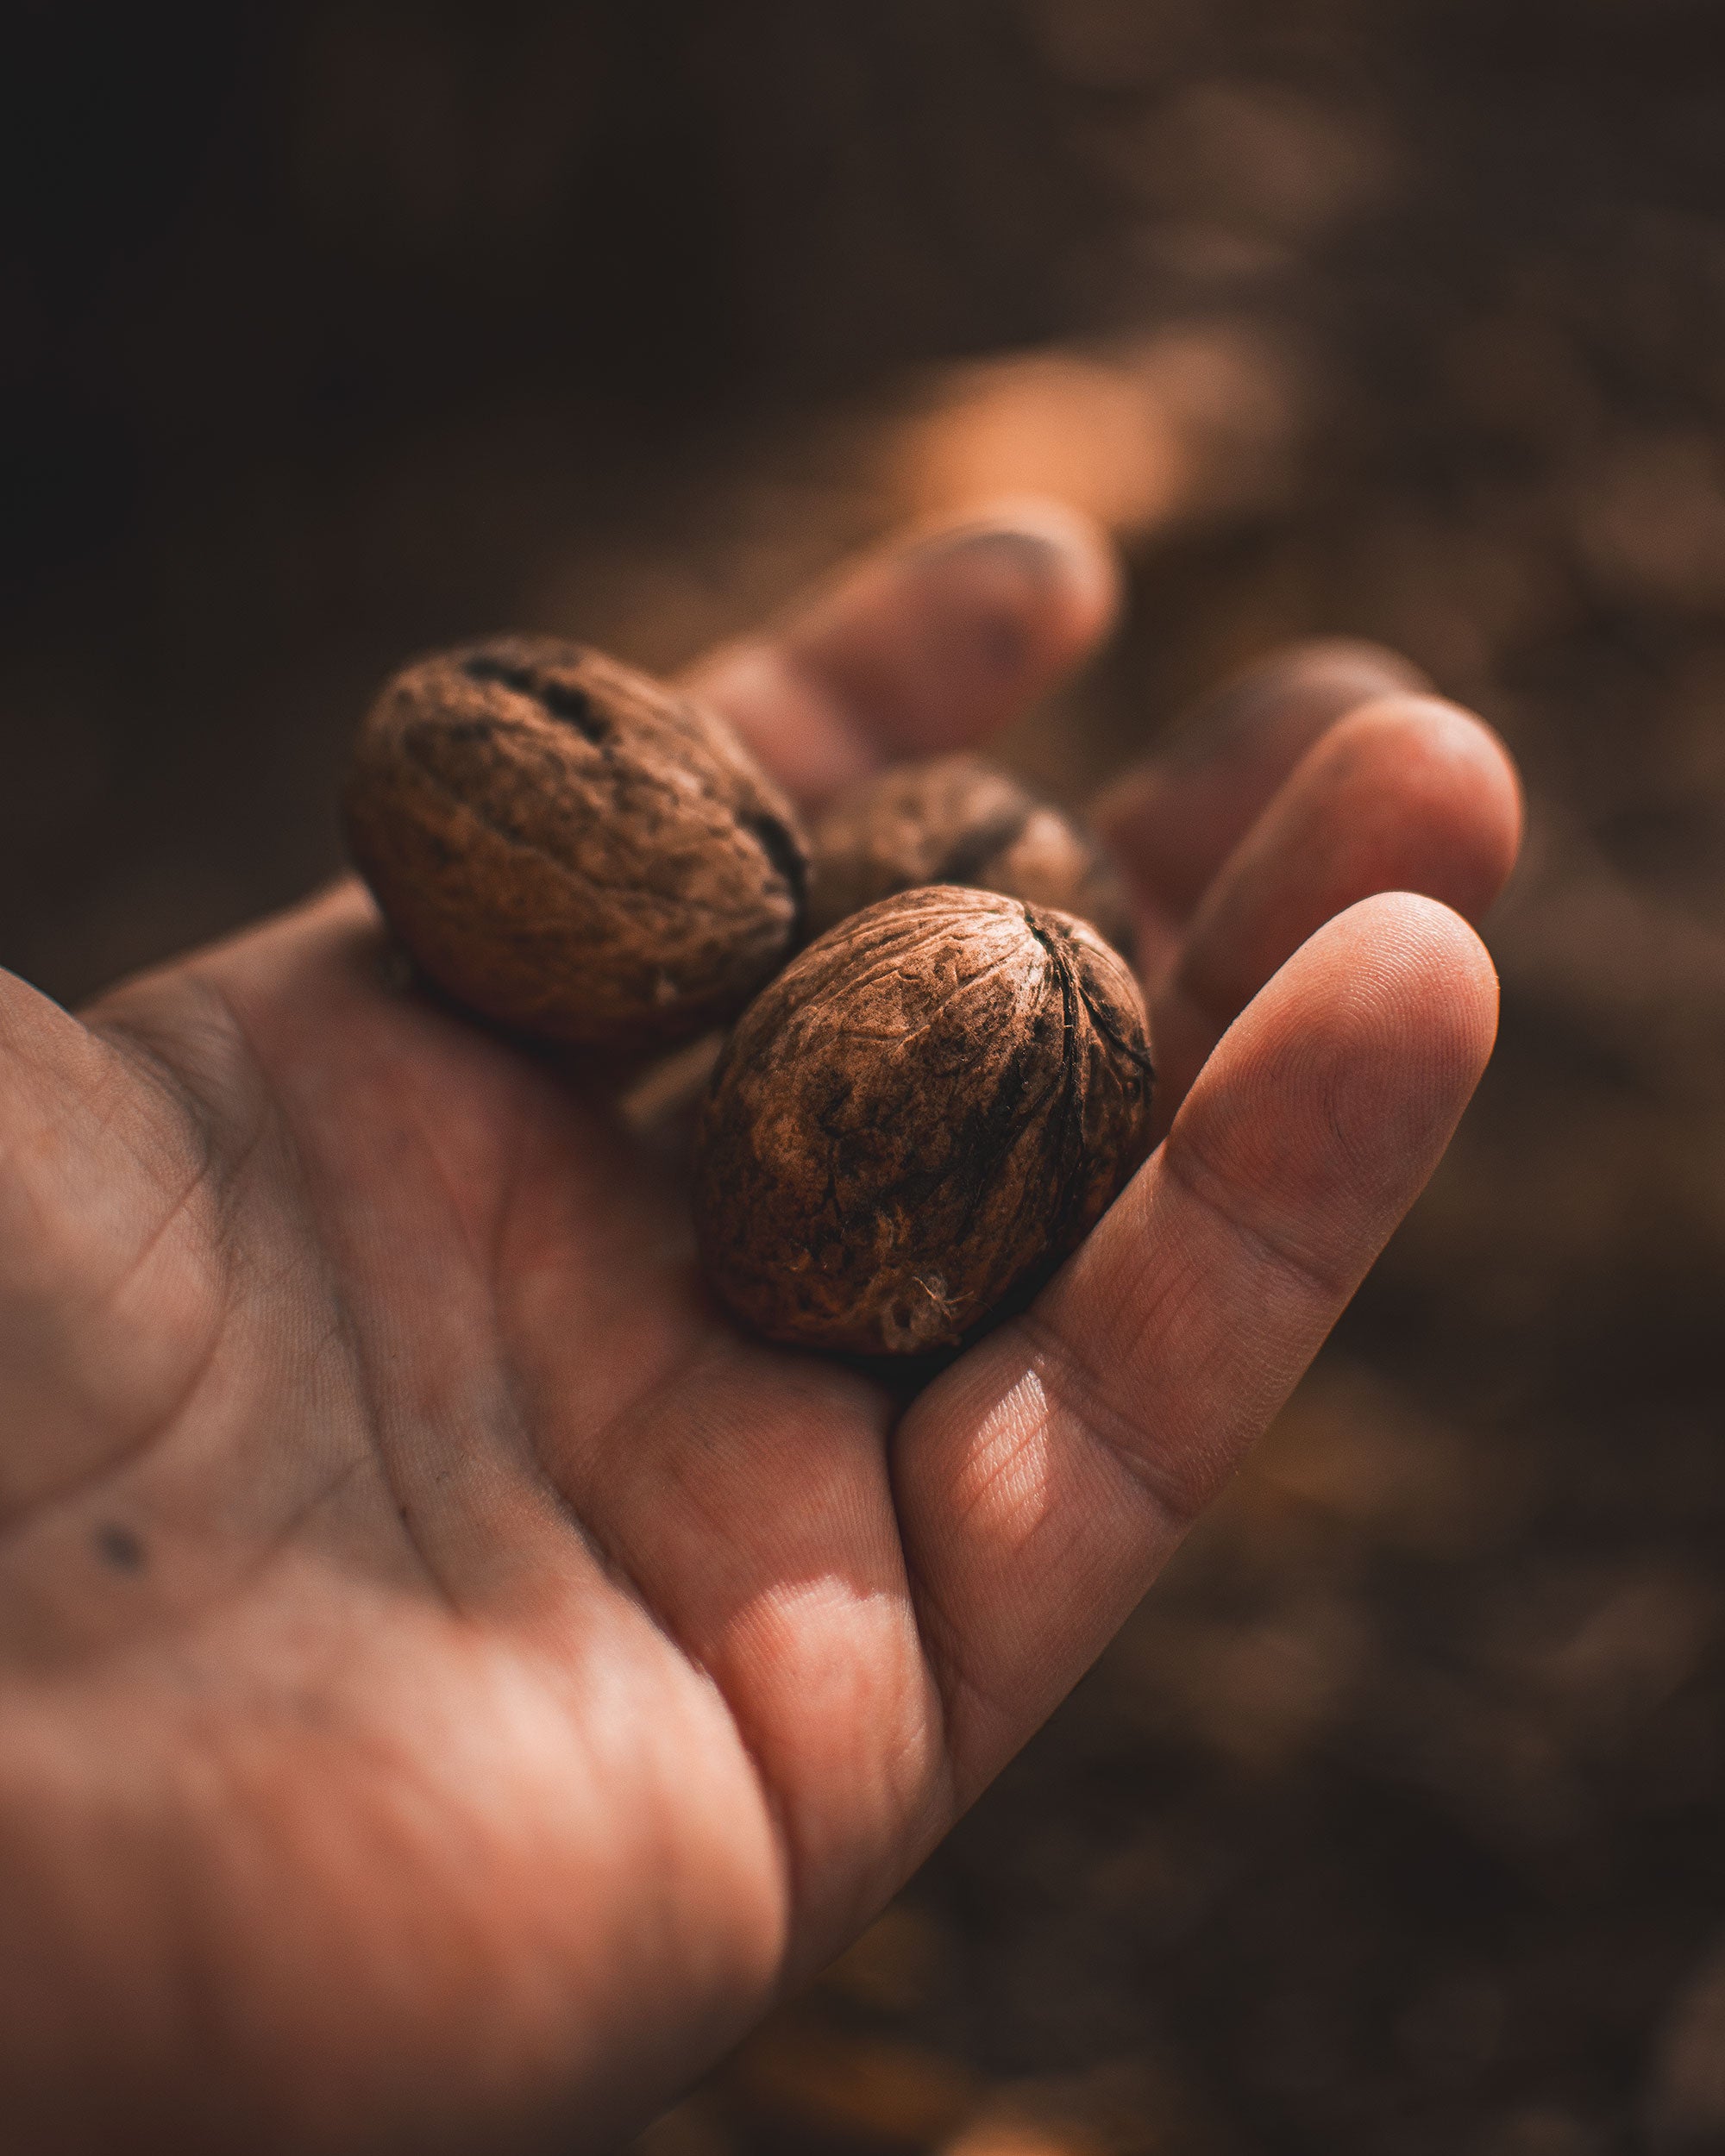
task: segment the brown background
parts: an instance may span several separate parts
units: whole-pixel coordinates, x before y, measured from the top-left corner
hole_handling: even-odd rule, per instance
[[[1502,1050],[1454,1153],[1263,1454],[1091,1679],[853,1953],[649,2137],[654,2156],[754,2152],[1560,2156],[1725,2147],[1725,78],[1707,0],[791,0],[325,6],[24,9],[14,51],[0,378],[6,585],[0,647],[0,956],[65,998],[293,894],[334,866],[333,774],[369,686],[405,651],[505,623],[568,629],[656,666],[681,658],[900,517],[1021,484],[1062,489],[1114,521],[1132,558],[1132,614],[1113,653],[1011,744],[1021,765],[1071,797],[1139,748],[1205,679],[1289,635],[1345,630],[1398,642],[1504,730],[1530,774],[1531,856],[1490,931],[1507,989]]]

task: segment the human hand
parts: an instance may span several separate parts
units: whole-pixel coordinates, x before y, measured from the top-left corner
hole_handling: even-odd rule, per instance
[[[972,1349],[904,1410],[851,1369],[740,1337],[702,1292],[675,1169],[626,1129],[599,1077],[551,1069],[400,987],[369,900],[354,885],[115,992],[78,1021],[0,975],[0,2078],[16,2147],[430,2148],[603,2146],[664,2100],[867,1919],[1087,1667],[1290,1388],[1439,1156],[1490,1049],[1496,983],[1464,922],[1488,904],[1515,855],[1519,797],[1502,749],[1381,654],[1332,646],[1260,669],[1100,806],[1140,894],[1170,1135],[1032,1309]],[[715,655],[695,680],[806,798],[889,757],[982,738],[1091,645],[1111,612],[1113,574],[1095,537],[1063,515],[1035,510],[869,561],[785,626]]]

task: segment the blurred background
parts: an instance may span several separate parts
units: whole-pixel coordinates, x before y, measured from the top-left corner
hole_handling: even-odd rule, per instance
[[[1725,35],[1708,0],[334,0],[128,9],[25,2],[10,22],[0,341],[0,956],[64,999],[292,896],[337,862],[332,799],[342,746],[375,680],[408,652],[507,623],[569,631],[668,667],[900,519],[1019,487],[1056,491],[1107,517],[1129,554],[1132,609],[1114,650],[1008,750],[1057,794],[1079,801],[1217,674],[1298,634],[1346,631],[1396,643],[1504,730],[1530,774],[1531,854],[1489,931],[1507,987],[1502,1049],[1451,1158],[1254,1464],[1090,1679],[857,1947],[646,2137],[649,2156],[1559,2156],[1725,2147]]]

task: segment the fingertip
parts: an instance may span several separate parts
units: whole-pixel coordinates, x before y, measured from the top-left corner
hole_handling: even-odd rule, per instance
[[[862,657],[872,680],[875,729],[890,753],[920,753],[965,746],[986,736],[1089,655],[1116,619],[1123,579],[1110,539],[1091,519],[1057,501],[1025,498],[988,505],[958,521],[913,537],[882,563],[891,593],[885,604],[856,605],[852,618],[861,636],[851,644],[841,615],[830,616],[823,634],[831,662],[844,669],[847,643]]]
[[[1248,668],[1235,685],[1259,684],[1279,692],[1323,693],[1331,704],[1392,692],[1428,693],[1435,686],[1430,675],[1407,655],[1369,639],[1334,636],[1313,638],[1284,648]]]
[[[1070,663],[1088,653],[1112,628],[1121,609],[1125,573],[1115,543],[1105,525],[1076,507],[1051,497],[1016,495],[985,502],[935,539],[984,552],[992,545],[1021,546],[1019,565],[1026,580],[1026,605],[1042,617],[1051,659]]]
[[[1167,1144],[1178,1155],[1208,1160],[1243,1191],[1255,1191],[1289,1217],[1330,1217],[1339,1189],[1350,1190],[1330,1255],[1341,1271],[1349,1250],[1369,1253],[1426,1182],[1489,1061],[1496,1032],[1497,986],[1494,966],[1477,933],[1448,906],[1415,893],[1397,891],[1363,899],[1333,918],[1302,943],[1225,1033],[1176,1115]]]
[[[1337,723],[1314,753],[1333,767],[1331,783],[1365,762],[1383,774],[1377,798],[1395,806],[1406,880],[1477,924],[1506,883],[1519,855],[1526,821],[1524,796],[1517,766],[1502,737],[1477,714],[1432,694],[1395,693],[1375,697]]]
[[[1368,897],[1346,908],[1313,935],[1276,977],[1266,994],[1278,995],[1288,1016],[1300,1009],[1314,1038],[1314,1058],[1333,1074],[1329,1112],[1336,1123],[1338,1089],[1352,1098],[1367,1118],[1392,1102],[1402,1116],[1448,1131],[1482,1075],[1496,1043],[1499,985],[1491,956],[1471,924],[1445,902],[1413,891],[1394,891]]]
[[[969,747],[995,732],[1088,655],[1113,623],[1123,580],[1109,537],[1092,519],[1057,501],[1024,497],[997,503],[902,536],[840,572],[824,590],[762,633],[724,646],[687,671],[686,684],[731,722],[804,805],[816,805],[886,761]]]
[[[1362,638],[1311,638],[1278,648],[1230,674],[1189,711],[1175,728],[1166,754],[1176,768],[1193,768],[1215,761],[1233,761],[1242,752],[1287,767],[1325,730],[1363,704],[1392,695],[1422,696],[1436,693],[1433,680],[1415,662],[1389,648]]]
[[[1433,696],[1380,695],[1336,721],[1310,749],[1211,887],[1188,933],[1176,976],[1163,987],[1175,1080],[1190,1079],[1216,1037],[1289,956],[1358,901],[1384,892],[1417,893],[1476,924],[1484,917],[1512,869],[1520,843],[1522,812],[1520,781],[1502,742],[1474,715]]]
[[[1388,1001],[1399,1012],[1406,1033],[1418,1035],[1427,1045],[1428,1065],[1440,1078],[1446,1075],[1471,1093],[1489,1061],[1496,1037],[1500,992],[1496,965],[1480,936],[1459,912],[1440,900],[1421,893],[1400,890],[1361,900],[1332,924],[1370,943]]]
[[[1328,637],[1283,647],[1240,669],[1189,710],[1151,757],[1119,777],[1091,805],[1091,819],[1115,849],[1132,880],[1153,903],[1180,918],[1198,904],[1219,867],[1314,743],[1359,706],[1389,697],[1427,695],[1433,686],[1418,666],[1386,648],[1359,639]]]

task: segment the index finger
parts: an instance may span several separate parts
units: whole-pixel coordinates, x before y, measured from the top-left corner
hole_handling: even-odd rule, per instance
[[[684,685],[728,719],[801,805],[814,805],[887,761],[966,747],[993,734],[1089,653],[1111,624],[1118,605],[1120,577],[1107,536],[1089,520],[1055,502],[1007,502],[951,525],[913,534],[853,564],[777,623],[721,647],[687,673]]]

